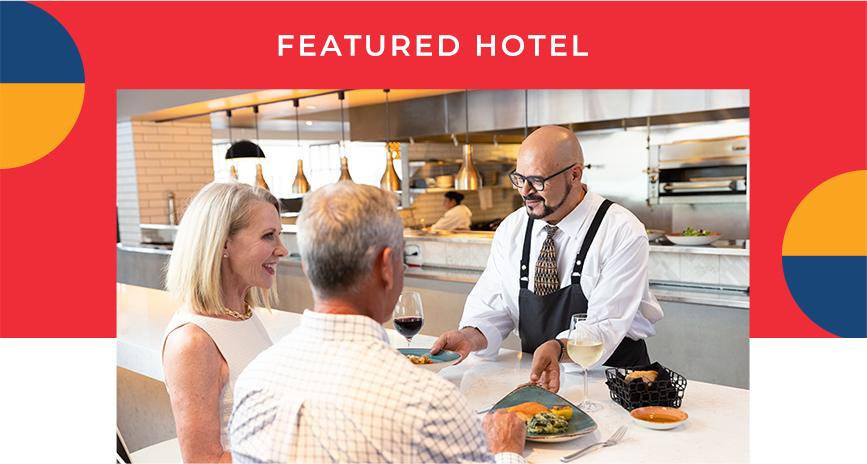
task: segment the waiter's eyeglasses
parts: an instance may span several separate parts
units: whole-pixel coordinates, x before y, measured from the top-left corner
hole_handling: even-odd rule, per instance
[[[509,175],[509,177],[515,187],[521,189],[528,180],[535,191],[543,191],[544,189],[545,182],[567,171],[576,165],[578,163],[575,163],[552,175],[544,178],[537,176],[528,176],[526,177],[519,174],[513,170]]]

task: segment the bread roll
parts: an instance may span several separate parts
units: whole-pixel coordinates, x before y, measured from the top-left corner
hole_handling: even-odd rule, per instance
[[[628,382],[639,379],[643,380],[648,385],[655,381],[658,374],[657,371],[651,371],[636,371],[629,374],[625,377],[625,381]]]

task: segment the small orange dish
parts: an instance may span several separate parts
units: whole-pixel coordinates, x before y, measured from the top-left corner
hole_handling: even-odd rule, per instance
[[[675,428],[685,421],[688,417],[687,413],[675,408],[651,406],[634,409],[630,414],[636,423],[647,428],[659,430],[665,430]]]

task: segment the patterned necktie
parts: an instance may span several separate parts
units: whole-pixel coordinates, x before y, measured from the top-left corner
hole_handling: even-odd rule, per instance
[[[560,287],[553,236],[557,230],[557,226],[545,226],[547,232],[547,236],[542,246],[536,265],[536,270],[534,284],[534,293],[541,296],[556,292]]]

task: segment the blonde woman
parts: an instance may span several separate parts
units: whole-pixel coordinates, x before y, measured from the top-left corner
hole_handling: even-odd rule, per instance
[[[183,306],[176,312],[165,333],[163,343],[163,371],[172,406],[183,462],[232,462],[227,437],[227,425],[231,413],[235,380],[248,363],[272,343],[260,320],[252,310],[252,305],[269,306],[270,292],[279,258],[288,254],[281,241],[280,202],[266,190],[237,182],[208,184],[199,192],[183,216],[167,271],[166,287]]]

